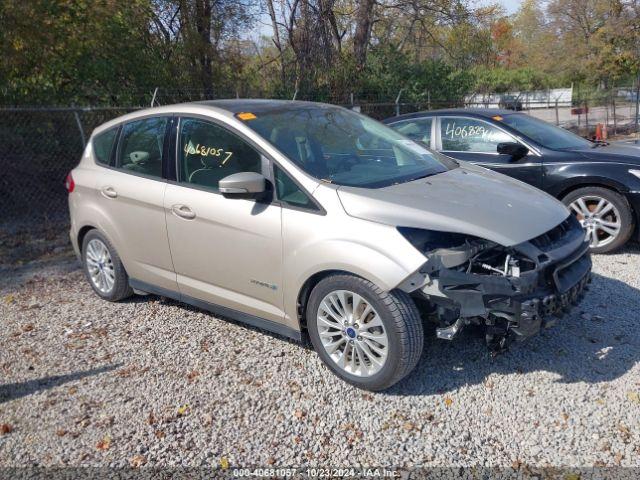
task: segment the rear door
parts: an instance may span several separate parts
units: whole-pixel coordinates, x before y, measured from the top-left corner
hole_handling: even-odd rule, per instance
[[[439,116],[436,130],[436,149],[447,155],[457,159],[473,163],[512,177],[539,188],[542,186],[542,166],[541,157],[531,150],[528,155],[515,161],[508,155],[498,154],[497,149],[498,143],[511,142],[522,143],[512,135],[501,128],[483,119],[461,116]]]
[[[164,116],[152,116],[126,123],[121,127],[113,165],[103,170],[96,184],[100,200],[98,204],[103,210],[108,221],[98,227],[107,234],[121,257],[130,278],[134,281],[142,282],[177,292],[177,284],[170,253],[163,204],[166,182],[163,178],[163,163],[167,149],[166,140],[172,117]]]

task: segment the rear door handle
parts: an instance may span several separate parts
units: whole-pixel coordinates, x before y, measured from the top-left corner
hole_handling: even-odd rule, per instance
[[[181,204],[177,204],[172,206],[172,212],[176,215],[182,218],[187,219],[194,219],[196,216],[195,212],[192,211],[188,206]]]
[[[117,197],[117,193],[113,187],[107,186],[108,187],[103,187],[101,190],[102,195],[108,198],[115,198]]]

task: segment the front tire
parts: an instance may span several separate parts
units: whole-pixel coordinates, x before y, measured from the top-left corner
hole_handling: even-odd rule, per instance
[[[606,253],[614,251],[626,243],[632,234],[634,226],[633,214],[629,203],[625,197],[618,193],[607,188],[593,186],[580,188],[571,192],[562,199],[564,203],[578,219],[586,230],[590,243],[592,253]]]
[[[82,243],[82,261],[85,274],[93,290],[103,299],[115,302],[131,296],[133,292],[128,281],[128,276],[120,259],[115,249],[101,233],[94,229],[88,232],[85,236]]]
[[[323,362],[338,376],[347,382],[360,388],[373,391],[383,390],[398,382],[414,368],[419,360],[423,349],[424,335],[421,317],[413,301],[404,291],[385,292],[367,280],[346,274],[337,274],[325,278],[316,285],[311,293],[306,312],[308,332],[314,348]]]

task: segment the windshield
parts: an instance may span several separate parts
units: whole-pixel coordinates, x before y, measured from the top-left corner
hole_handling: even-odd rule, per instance
[[[424,147],[389,128],[365,116],[343,108],[324,105],[294,104],[251,114],[245,123],[264,138],[268,140],[284,154],[306,172],[318,179],[341,185],[371,188],[377,188],[408,181],[444,172],[457,165],[445,159],[439,160]]]
[[[547,148],[559,150],[568,149],[591,147],[592,143],[569,131],[543,121],[524,114],[509,114],[503,116],[501,122],[507,125]]]

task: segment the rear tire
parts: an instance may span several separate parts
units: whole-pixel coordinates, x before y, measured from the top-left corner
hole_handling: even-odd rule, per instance
[[[131,296],[133,291],[129,284],[128,276],[120,259],[115,249],[106,238],[98,231],[94,229],[89,231],[84,237],[82,245],[82,261],[85,274],[93,290],[103,299],[115,302]]]
[[[580,221],[588,232],[592,253],[609,253],[624,245],[632,235],[634,227],[634,217],[629,203],[624,196],[608,188],[592,186],[577,189],[571,192],[562,199],[563,202]]]
[[[412,299],[405,292],[399,291],[386,292],[367,280],[346,274],[336,274],[323,279],[312,290],[306,310],[308,333],[314,348],[323,362],[339,377],[349,383],[363,389],[374,391],[384,390],[399,381],[414,369],[421,356],[424,340],[422,320]]]

